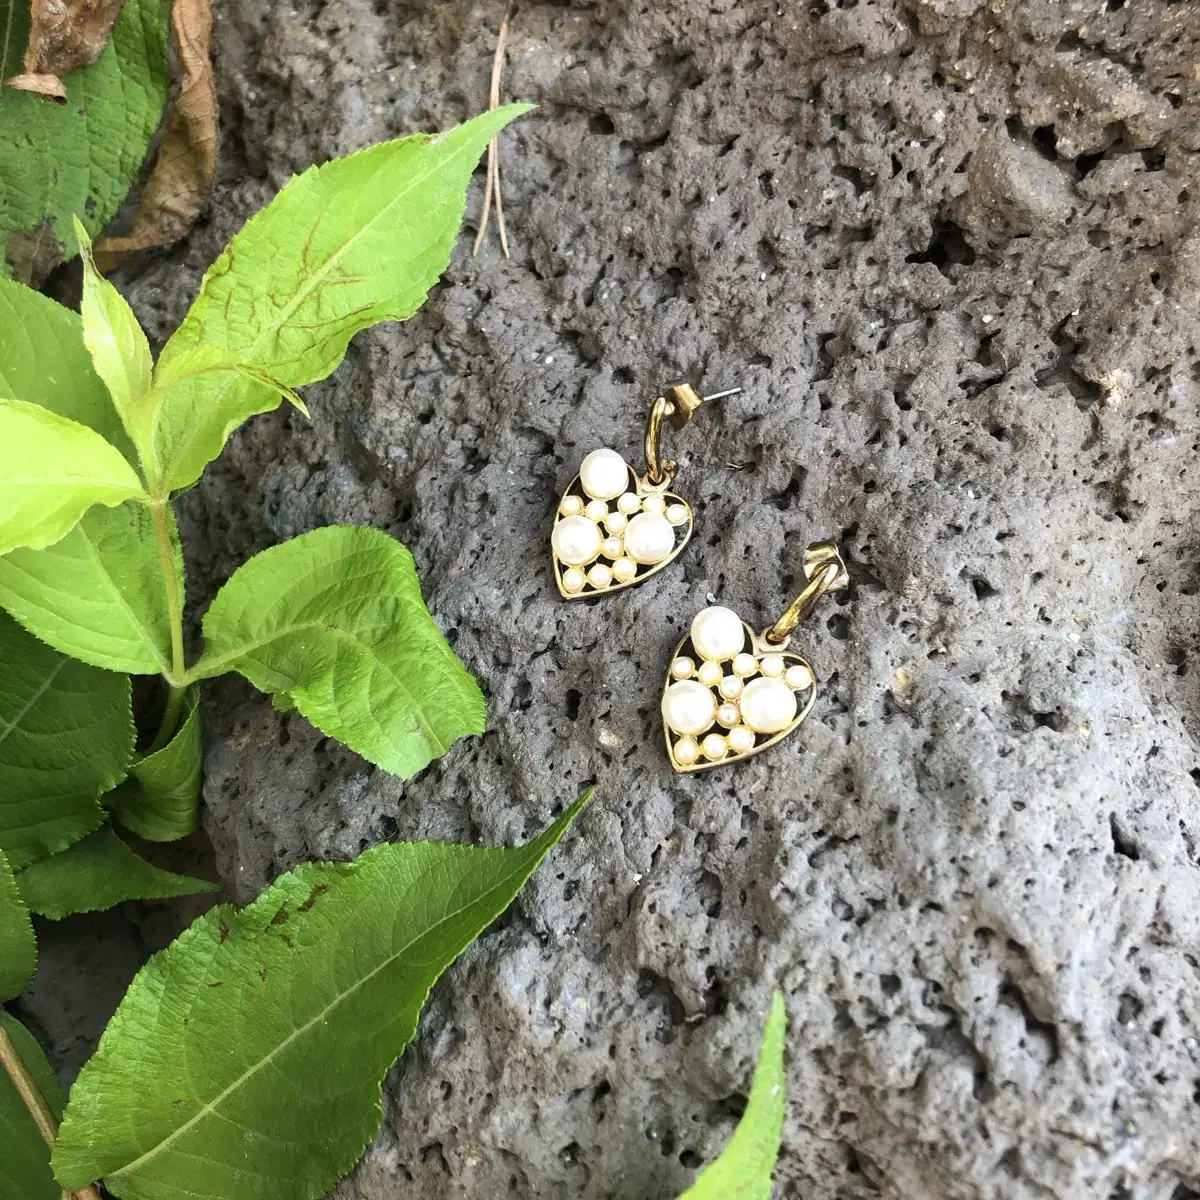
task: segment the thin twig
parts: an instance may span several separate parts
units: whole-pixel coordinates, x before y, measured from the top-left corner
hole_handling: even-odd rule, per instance
[[[25,1105],[38,1131],[48,1146],[52,1148],[58,1136],[58,1122],[42,1095],[6,1029],[0,1024],[0,1062]],[[90,1186],[74,1192],[64,1192],[64,1197],[71,1197],[75,1200],[100,1200],[99,1192],[94,1186]]]
[[[502,252],[506,258],[510,257],[501,199],[498,153],[498,138],[494,138],[488,143],[485,194],[479,230],[474,245],[473,254],[477,255],[485,239],[493,197],[495,201]],[[510,10],[505,16],[500,27],[496,48],[493,59],[489,98],[489,112],[499,107],[500,85],[505,47],[508,35]]]

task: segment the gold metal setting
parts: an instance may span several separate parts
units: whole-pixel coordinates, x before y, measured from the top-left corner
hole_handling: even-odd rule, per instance
[[[850,584],[845,564],[834,542],[813,543],[805,553],[804,568],[808,583],[776,623],[757,633],[730,609],[718,608],[702,609],[675,649],[663,688],[662,711],[666,748],[673,767],[678,773],[693,773],[754,757],[785,739],[802,724],[815,703],[817,680],[810,661],[786,648],[794,631],[828,592],[844,590]],[[700,688],[712,694],[707,702]],[[713,718],[705,724],[710,706]]]

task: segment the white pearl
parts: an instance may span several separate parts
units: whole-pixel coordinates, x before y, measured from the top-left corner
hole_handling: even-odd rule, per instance
[[[601,589],[608,587],[612,580],[612,574],[610,569],[606,566],[602,564],[596,564],[589,569],[588,574],[588,580],[594,588]]]
[[[704,738],[701,747],[704,757],[714,761],[723,758],[727,752],[727,744],[725,738],[718,734],[710,734]]]
[[[686,679],[691,677],[695,670],[695,664],[692,659],[685,657],[679,657],[672,662],[671,669],[672,676],[676,679]]]
[[[665,516],[670,524],[675,525],[682,525],[687,519],[687,510],[685,506],[681,504],[673,504],[666,508]]]
[[[743,725],[732,728],[727,736],[730,747],[736,753],[744,753],[752,749],[755,743],[755,735],[752,730]]]
[[[806,666],[798,664],[788,668],[785,674],[785,683],[794,690],[805,690],[812,686],[815,681],[812,671]]]
[[[738,725],[740,718],[739,710],[737,704],[726,703],[719,706],[717,712],[717,719],[720,724],[728,728]]]
[[[590,519],[598,523],[604,521],[608,514],[608,508],[606,502],[602,500],[592,500],[586,505],[585,512]]]
[[[571,593],[578,592],[582,590],[586,582],[586,578],[582,570],[577,567],[572,567],[563,573],[562,580],[564,589]]]
[[[581,498],[576,495],[568,495],[563,498],[560,505],[560,513],[565,516],[576,515],[580,514],[583,510],[583,502]]]
[[[722,676],[721,668],[718,663],[711,661],[706,661],[701,664],[698,674],[699,681],[709,687],[718,684]]]
[[[784,660],[781,655],[773,654],[764,657],[761,661],[760,668],[763,674],[770,677],[778,677],[783,674],[785,666]]]
[[[680,734],[693,735],[701,733],[710,727],[715,717],[717,705],[715,698],[710,690],[694,680],[684,680],[671,684],[665,691],[662,702],[662,713],[664,721],[669,728]]]
[[[604,540],[602,548],[605,556],[611,559],[615,560],[623,556],[624,551],[623,542],[620,537],[610,537]]]
[[[572,515],[557,521],[552,533],[552,546],[554,553],[560,561],[570,565],[582,565],[592,560],[599,552],[602,540],[600,531],[594,522],[584,516]]]
[[[628,485],[628,467],[619,454],[611,449],[603,448],[592,451],[583,459],[579,474],[581,485],[589,497],[604,500],[612,499],[623,493]]]
[[[694,617],[691,627],[691,638],[696,651],[704,658],[718,661],[734,657],[743,648],[745,637],[743,625],[736,613],[726,607],[714,606],[703,610]]]
[[[653,564],[661,562],[668,557],[674,548],[675,537],[673,529],[662,516],[642,512],[631,519],[625,533],[626,553],[638,563]]]
[[[637,567],[633,560],[627,557],[620,557],[613,564],[612,570],[615,578],[622,583],[632,580],[636,574]]]
[[[744,684],[742,678],[736,675],[724,676],[720,681],[719,689],[722,697],[728,700],[734,700],[738,698],[742,692]]]
[[[752,654],[740,653],[735,656],[733,663],[733,669],[735,674],[742,677],[754,676],[758,671],[758,663]]]
[[[797,703],[795,694],[782,679],[764,677],[752,680],[746,685],[740,701],[743,722],[753,731],[761,733],[776,733],[786,728],[796,717]]]
[[[684,765],[690,765],[696,762],[699,756],[700,750],[698,743],[692,737],[683,737],[674,745],[674,753],[677,761]]]
[[[666,507],[666,503],[663,497],[658,494],[652,494],[645,497],[642,501],[642,508],[644,512],[656,515],[662,515],[665,511]]]
[[[607,532],[612,535],[618,535],[624,532],[627,525],[627,518],[623,513],[617,512],[610,512],[603,520],[604,525]]]
[[[641,504],[640,498],[637,494],[630,492],[626,492],[621,495],[618,500],[618,508],[620,512],[628,516],[639,511]]]

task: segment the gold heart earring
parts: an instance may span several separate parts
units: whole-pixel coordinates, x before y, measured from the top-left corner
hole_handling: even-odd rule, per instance
[[[641,583],[675,559],[690,540],[694,524],[693,512],[682,496],[667,490],[675,477],[676,463],[662,458],[662,430],[666,420],[677,430],[684,428],[701,404],[742,392],[740,386],[701,398],[688,383],[670,387],[652,406],[645,434],[645,473],[640,477],[614,449],[602,448],[588,453],[560,501],[551,537],[552,558],[556,581],[563,598],[576,599],[604,594]]]
[[[808,584],[774,625],[757,634],[730,608],[715,606],[704,609],[694,617],[689,632],[676,647],[664,687],[661,706],[668,754],[675,771],[689,773],[749,758],[782,741],[802,723],[814,704],[817,681],[810,662],[787,649],[791,635],[827,592],[845,589],[849,583],[845,564],[834,542],[820,542],[807,547],[803,561]]]

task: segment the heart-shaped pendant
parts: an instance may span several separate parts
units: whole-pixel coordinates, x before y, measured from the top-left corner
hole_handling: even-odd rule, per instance
[[[588,453],[560,501],[551,537],[553,567],[560,592],[567,600],[595,596],[638,584],[674,560],[690,539],[694,520],[690,506],[677,494],[666,490],[666,479],[659,487],[638,476],[615,450],[604,448]]]

